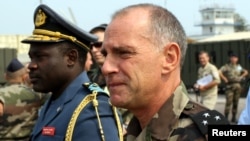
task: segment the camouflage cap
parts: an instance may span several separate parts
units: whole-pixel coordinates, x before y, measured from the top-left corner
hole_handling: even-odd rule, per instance
[[[47,5],[41,4],[36,9],[34,13],[34,24],[35,28],[33,31],[33,35],[23,40],[22,39],[22,43],[52,43],[66,41],[64,40],[69,41],[74,43],[81,47],[82,47],[87,50],[89,50],[89,46],[90,42],[95,42],[98,38],[94,35],[83,30],[78,27],[65,19],[58,14],[49,7]]]

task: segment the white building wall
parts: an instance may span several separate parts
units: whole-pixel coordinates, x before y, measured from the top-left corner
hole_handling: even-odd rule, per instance
[[[234,28],[230,26],[216,26],[215,28],[215,32],[214,30],[215,34],[219,34],[217,35],[222,34],[226,34],[233,33],[234,32]]]
[[[205,35],[214,35],[219,34],[217,35],[221,34],[225,34],[232,33],[234,32],[234,28],[231,26],[220,26],[216,25],[218,26],[207,26],[202,28],[202,34]]]
[[[202,35],[210,35],[214,33],[212,32],[211,32],[209,27],[207,26],[205,27],[203,27],[202,30]]]
[[[225,19],[221,18],[219,19],[215,19],[214,22],[216,24],[231,24],[232,28],[233,27],[234,21],[234,19]]]
[[[29,48],[29,44],[25,44],[21,43],[22,40],[28,37],[28,35],[0,35],[0,48],[13,48],[17,49],[17,55],[19,60],[23,62],[27,62],[29,61],[28,52]]]

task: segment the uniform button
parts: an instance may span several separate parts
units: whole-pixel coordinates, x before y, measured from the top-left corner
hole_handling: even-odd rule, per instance
[[[57,110],[57,112],[60,112],[61,111],[61,107],[58,107]]]

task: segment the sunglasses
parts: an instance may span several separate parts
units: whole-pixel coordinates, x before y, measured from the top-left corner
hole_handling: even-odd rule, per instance
[[[91,42],[90,45],[91,50],[93,47],[98,48],[100,48],[102,46],[102,42]]]

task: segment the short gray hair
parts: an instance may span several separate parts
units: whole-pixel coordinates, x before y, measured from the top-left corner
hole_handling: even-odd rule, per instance
[[[124,8],[116,12],[112,17],[112,19],[125,15],[131,10],[139,8],[149,9],[149,19],[150,27],[148,28],[148,32],[151,37],[151,41],[156,44],[159,48],[160,49],[162,49],[167,42],[176,42],[180,47],[182,56],[181,57],[181,63],[180,61],[181,66],[183,65],[187,48],[187,38],[184,30],[182,26],[178,20],[171,12],[164,8],[153,4],[135,4],[137,5],[132,5]]]

